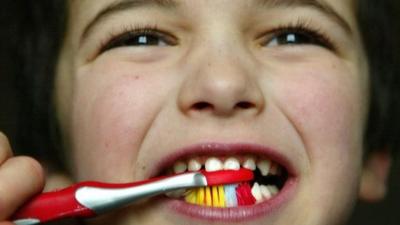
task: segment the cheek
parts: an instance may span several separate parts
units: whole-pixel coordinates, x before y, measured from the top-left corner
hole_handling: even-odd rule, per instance
[[[323,74],[322,79],[306,78],[292,87],[296,92],[286,91],[287,102],[290,103],[290,107],[287,111],[305,146],[306,151],[310,164],[310,171],[312,175],[318,177],[317,182],[342,182],[348,179],[352,183],[358,175],[359,168],[361,164],[362,144],[364,121],[364,114],[361,97],[356,90],[360,88],[346,78],[342,79],[345,75],[340,75],[327,71],[319,71]],[[321,77],[321,75],[315,74],[317,76]],[[352,171],[356,173],[348,173]]]
[[[306,145],[315,142],[324,143],[329,146],[349,146],[353,141],[358,139],[357,135],[360,130],[362,121],[359,117],[363,117],[360,104],[359,106],[360,98],[352,89],[358,87],[351,87],[344,82],[342,84],[330,76],[335,76],[338,74],[329,74],[329,72],[323,72],[327,79],[321,78],[321,74],[307,74],[301,81],[293,83],[292,86],[287,85],[288,90],[283,92],[287,101],[290,105],[288,111],[292,118],[295,126],[303,137]],[[346,148],[339,148],[335,151],[347,151]],[[306,77],[306,76],[319,76],[319,78]],[[319,146],[321,149],[325,146]]]
[[[80,73],[75,86],[76,88],[73,100],[72,121],[73,158],[77,179],[93,179],[117,182],[130,181],[134,176],[134,166],[136,162],[138,151],[146,131],[159,110],[162,91],[159,87],[163,84],[157,77],[120,67],[116,70],[93,69],[88,73]],[[127,71],[134,71],[125,73]]]
[[[343,210],[351,206],[357,191],[361,163],[363,132],[366,114],[364,96],[366,96],[365,87],[360,76],[341,64],[335,65],[329,62],[312,65],[302,65],[285,79],[280,80],[277,92],[281,93],[278,100],[282,109],[290,121],[302,141],[309,164],[308,171],[302,179],[304,196],[309,196],[308,200],[321,207],[315,210],[331,210],[331,215],[336,214],[335,210]],[[329,215],[329,213],[319,213],[319,215]],[[309,195],[309,193],[319,193],[316,195]]]
[[[346,155],[350,157],[355,153],[359,152],[360,143],[362,136],[364,125],[365,115],[364,88],[359,75],[351,73],[347,67],[341,66],[326,62],[313,65],[302,65],[300,69],[291,74],[289,79],[283,81],[279,86],[282,96],[280,100],[281,106],[291,121],[301,137],[305,145],[309,145],[315,147],[312,143],[321,143],[318,149],[310,149],[310,157],[333,155]],[[334,152],[323,152],[329,145],[336,148]]]

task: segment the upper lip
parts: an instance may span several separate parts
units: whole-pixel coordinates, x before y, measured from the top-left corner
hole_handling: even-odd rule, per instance
[[[151,178],[158,175],[169,168],[177,161],[181,159],[188,158],[192,156],[198,156],[207,155],[214,156],[237,155],[242,155],[249,154],[259,156],[263,156],[277,163],[282,166],[287,170],[289,177],[296,177],[297,173],[294,166],[288,158],[288,157],[276,150],[259,144],[249,143],[224,143],[211,142],[207,143],[201,143],[185,147],[178,149],[173,153],[168,155],[156,163],[154,169],[150,172]]]

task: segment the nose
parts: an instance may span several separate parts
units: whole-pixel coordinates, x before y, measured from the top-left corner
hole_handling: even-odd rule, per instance
[[[178,102],[179,107],[182,112],[187,115],[212,115],[220,117],[228,117],[239,114],[246,115],[256,115],[261,112],[264,107],[264,96],[257,80],[257,75],[248,59],[244,57],[236,57],[232,54],[220,50],[217,52],[205,52],[202,57],[195,62],[194,70],[188,74],[182,85],[179,93]]]

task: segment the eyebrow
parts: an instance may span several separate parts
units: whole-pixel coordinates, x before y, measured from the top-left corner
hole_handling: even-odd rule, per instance
[[[88,35],[95,26],[108,17],[118,12],[123,11],[134,8],[143,7],[156,7],[170,9],[176,9],[179,4],[174,0],[121,0],[109,5],[100,11],[90,22],[85,28],[82,34],[81,38],[81,42],[86,39]],[[338,13],[328,4],[320,0],[256,0],[256,4],[257,4],[263,7],[280,7],[284,6],[289,7],[310,7],[314,8],[319,11],[331,18],[341,27],[348,33],[351,35],[352,31],[351,27],[343,17]]]
[[[257,0],[257,4],[264,7],[280,7],[284,6],[289,7],[310,7],[315,9],[327,16],[337,23],[340,27],[344,29],[344,31],[351,35],[353,34],[351,27],[347,21],[331,6],[325,2],[320,0]]]
[[[81,41],[84,40],[95,26],[108,17],[118,12],[123,11],[134,8],[143,7],[154,7],[152,6],[163,8],[172,9],[177,8],[178,4],[175,0],[121,0],[109,5],[100,11],[91,21],[85,28],[82,34]]]

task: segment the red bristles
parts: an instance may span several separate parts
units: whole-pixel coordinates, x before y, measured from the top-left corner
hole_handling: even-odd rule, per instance
[[[241,185],[240,183],[236,189],[236,193],[238,204],[239,206],[252,205],[256,203],[256,200],[251,193],[251,188],[249,184],[247,183],[242,183]]]

